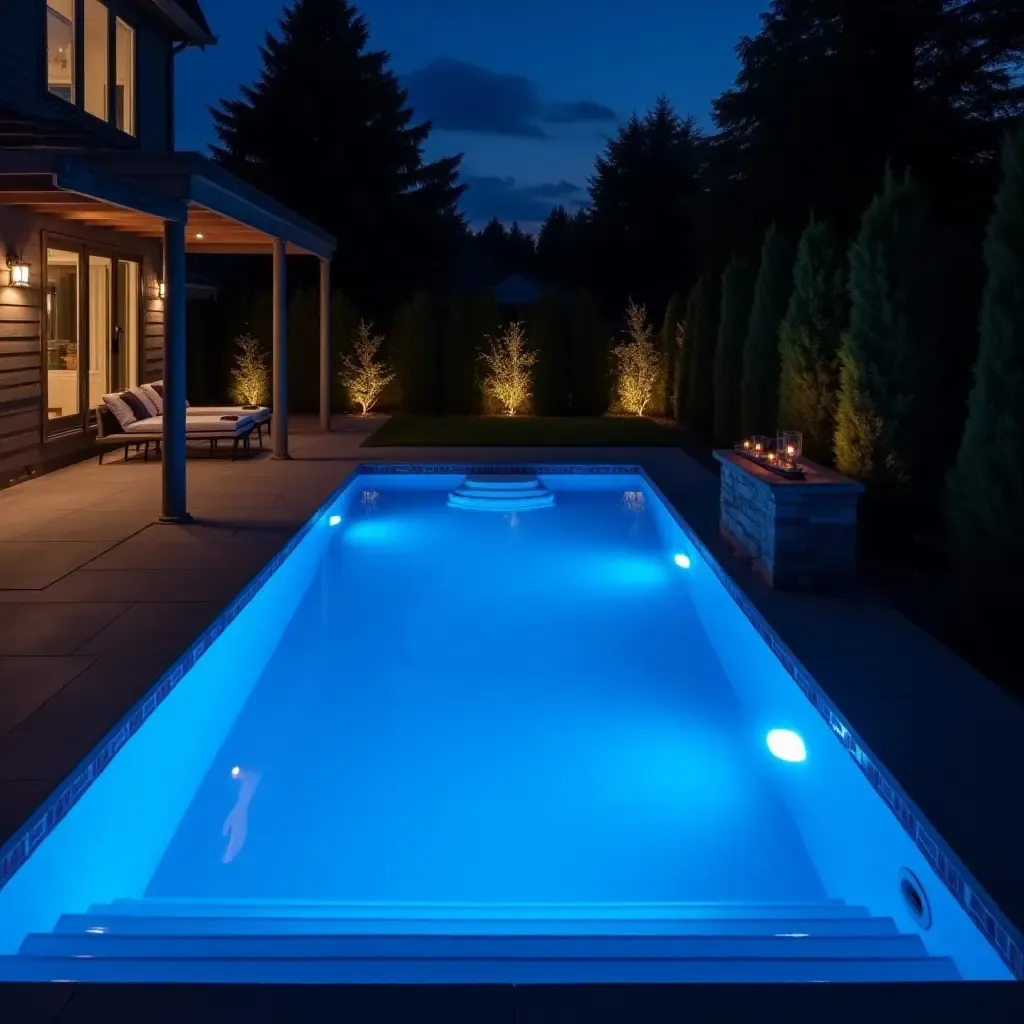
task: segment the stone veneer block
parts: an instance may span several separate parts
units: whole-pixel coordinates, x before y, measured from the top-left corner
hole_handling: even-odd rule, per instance
[[[830,589],[850,584],[856,571],[857,504],[864,485],[817,464],[803,459],[804,480],[786,479],[729,450],[717,450],[713,455],[720,464],[720,533],[739,553],[752,558],[755,570],[775,589],[788,590]]]

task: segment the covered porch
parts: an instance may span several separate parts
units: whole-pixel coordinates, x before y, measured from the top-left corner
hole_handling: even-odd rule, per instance
[[[17,210],[26,235],[39,236],[41,223],[67,225],[67,230],[100,229],[162,245],[163,275],[152,274],[143,284],[148,310],[162,321],[162,373],[164,389],[161,522],[180,523],[189,521],[186,467],[186,254],[267,254],[273,260],[272,405],[272,445],[275,459],[289,458],[287,392],[287,255],[307,255],[319,260],[320,306],[319,424],[322,430],[330,430],[331,357],[329,342],[330,261],[336,245],[334,238],[198,154],[181,153],[156,156],[117,152],[75,152],[23,149],[0,153],[0,209]],[[18,239],[4,238],[9,260],[18,247]],[[28,288],[43,269],[27,265]],[[40,309],[41,335],[46,337]]]

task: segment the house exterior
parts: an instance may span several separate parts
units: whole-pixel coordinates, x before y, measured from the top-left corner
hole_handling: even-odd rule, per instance
[[[0,97],[0,484],[95,445],[95,409],[104,394],[161,378],[165,380],[164,515],[170,522],[186,518],[184,443],[185,253],[266,253],[273,256],[278,313],[275,317],[275,455],[287,458],[287,415],[284,386],[286,254],[308,254],[321,260],[321,282],[326,284],[335,239],[200,155],[174,151],[174,59],[183,48],[216,43],[198,0],[0,0],[0,63],[6,74]],[[322,378],[328,374],[324,329]],[[325,400],[321,421],[330,424]]]

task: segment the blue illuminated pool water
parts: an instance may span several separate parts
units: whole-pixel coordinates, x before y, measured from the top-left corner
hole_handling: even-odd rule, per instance
[[[448,504],[463,475],[361,476],[325,511],[293,556],[219,639],[0,895],[8,915],[0,977],[188,980],[725,980],[1004,977],[1005,970],[723,588],[696,546],[640,476],[551,474],[538,483],[555,497],[553,507],[480,511]],[[924,881],[935,924],[922,933],[902,902],[896,874],[908,866]],[[528,950],[433,953],[417,945],[447,935],[536,943]],[[58,872],[100,831],[107,853],[94,855],[93,881],[54,883]],[[536,947],[550,936],[621,943],[629,936],[656,944],[581,954],[578,947]],[[415,945],[383,950],[372,968],[358,950],[385,937]],[[768,735],[799,736],[796,760],[782,760]],[[670,942],[690,941],[676,964]]]

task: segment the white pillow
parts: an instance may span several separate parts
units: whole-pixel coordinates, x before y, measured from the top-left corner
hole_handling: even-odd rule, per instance
[[[137,416],[117,392],[103,396],[103,402],[117,420],[122,430],[127,429],[132,423],[136,422]]]
[[[147,392],[142,387],[134,387],[129,389],[132,395],[138,398],[145,408],[150,417],[155,416],[159,414],[156,406]]]
[[[163,400],[159,393],[149,384],[142,384],[141,389],[147,397],[155,409],[157,415],[161,415],[163,407]]]

